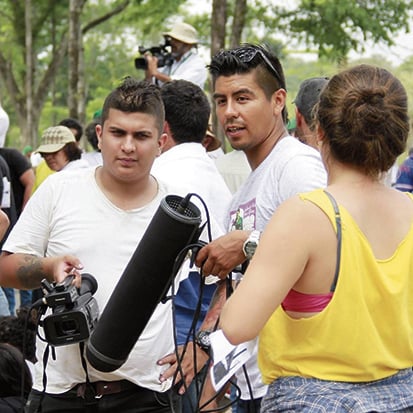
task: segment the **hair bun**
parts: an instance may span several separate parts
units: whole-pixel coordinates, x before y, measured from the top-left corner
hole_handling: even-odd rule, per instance
[[[368,90],[363,90],[361,94],[361,103],[383,106],[384,101],[385,94],[383,90],[376,91]]]

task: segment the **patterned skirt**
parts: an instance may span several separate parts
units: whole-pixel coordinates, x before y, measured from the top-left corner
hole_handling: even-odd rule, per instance
[[[390,377],[380,380],[370,382],[356,383],[326,381],[312,378],[290,377],[283,377],[276,380],[269,386],[267,395],[265,396],[261,406],[261,413],[290,413],[294,412],[307,413],[368,413],[413,412],[413,369],[405,369]]]

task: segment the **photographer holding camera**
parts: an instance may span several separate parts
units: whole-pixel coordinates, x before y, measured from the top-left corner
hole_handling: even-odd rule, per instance
[[[146,75],[146,80],[153,81],[158,84],[180,79],[190,81],[203,88],[207,77],[207,72],[205,63],[199,55],[197,51],[197,45],[198,41],[196,28],[184,22],[180,22],[175,24],[169,32],[163,33],[165,40],[165,45],[169,45],[171,49],[172,60],[162,67],[159,67],[158,57],[148,53],[144,54],[147,62]]]
[[[98,286],[95,296],[100,312],[104,310],[120,278],[163,198],[174,191],[175,187],[156,180],[150,173],[154,160],[161,152],[166,136],[163,131],[165,117],[163,101],[158,87],[148,82],[127,78],[105,98],[102,113],[102,122],[95,127],[103,159],[101,166],[54,174],[47,179],[33,195],[5,243],[0,259],[0,285],[17,288],[36,289],[42,284],[49,292],[44,299],[55,311],[41,329],[36,344],[37,358],[45,363],[36,363],[33,388],[26,409],[26,413],[76,412],[169,413],[177,399],[171,390],[172,380],[160,382],[159,377],[166,367],[156,364],[160,358],[174,349],[171,300],[158,304],[125,363],[113,372],[95,370],[85,356],[83,345],[65,343],[73,331],[85,338],[88,328],[80,311],[92,320],[97,317],[94,302],[89,299],[96,288],[92,280],[84,295],[81,290],[85,280],[83,270],[95,276]],[[72,289],[67,277],[73,275],[80,286],[79,295]],[[115,321],[127,327],[128,320],[136,314],[124,314]],[[42,340],[48,327],[55,327],[56,334],[46,335],[47,343]],[[65,318],[73,302],[76,313],[69,314],[70,318]],[[54,346],[48,358],[48,344]]]

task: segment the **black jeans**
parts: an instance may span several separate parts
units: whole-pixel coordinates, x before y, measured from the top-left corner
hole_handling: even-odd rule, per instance
[[[259,399],[247,400],[241,400],[243,399],[238,400],[236,410],[237,413],[260,413],[262,398],[257,398]]]
[[[77,391],[73,389],[65,393],[59,394],[43,394],[35,390],[30,393],[25,409],[25,413],[78,413],[80,412],[89,413],[167,413],[174,412],[179,413],[176,409],[177,403],[177,395],[172,390],[162,393],[136,386],[136,389],[132,389],[113,394],[109,394],[99,397],[92,395],[81,397],[77,395]]]

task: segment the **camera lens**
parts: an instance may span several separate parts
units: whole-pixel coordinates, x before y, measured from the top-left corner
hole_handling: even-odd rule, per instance
[[[58,335],[71,335],[77,332],[78,330],[78,325],[77,321],[73,319],[69,319],[61,322],[56,325],[56,328]]]
[[[144,57],[140,57],[135,59],[135,68],[139,70],[146,70],[147,68],[147,62],[145,58]]]

